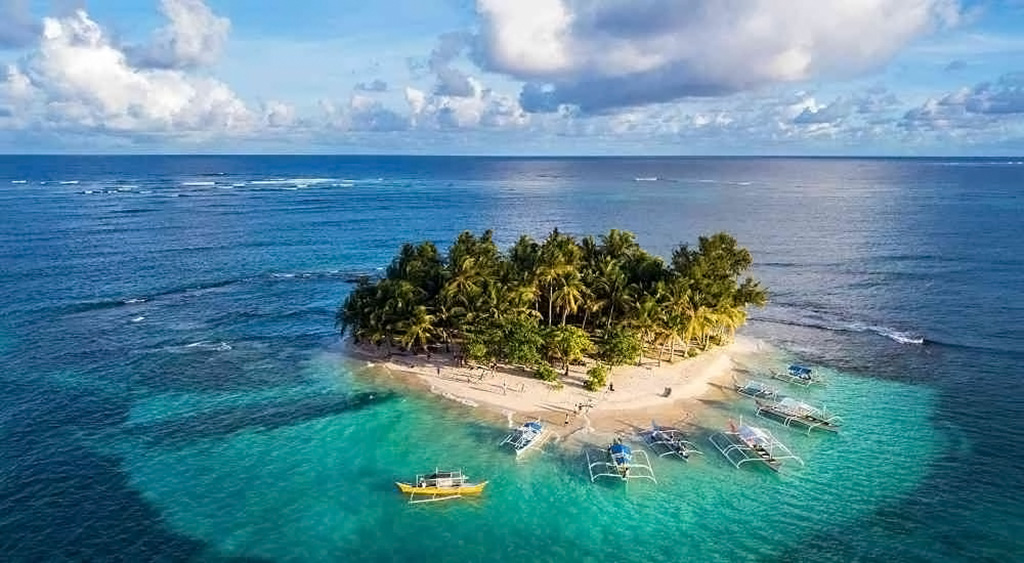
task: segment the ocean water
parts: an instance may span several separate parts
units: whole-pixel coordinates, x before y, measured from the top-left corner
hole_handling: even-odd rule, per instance
[[[977,159],[531,159],[363,157],[0,157],[0,559],[14,561],[341,561],[345,560],[542,561],[1003,561],[1024,559],[1024,424],[1024,312],[1019,281],[1024,277],[1024,167],[1013,161]],[[333,313],[356,277],[384,267],[401,242],[431,239],[446,245],[460,230],[493,228],[503,246],[524,232],[540,237],[556,226],[575,235],[631,229],[646,248],[666,256],[675,244],[725,229],[755,254],[755,274],[771,288],[771,304],[753,315],[743,334],[763,341],[762,352],[743,360],[754,373],[795,360],[818,367],[828,380],[823,388],[785,390],[842,414],[847,425],[839,436],[808,435],[765,422],[805,463],[788,463],[779,476],[754,468],[734,469],[706,441],[729,418],[754,417],[749,401],[708,401],[694,435],[706,453],[687,463],[654,459],[658,483],[590,483],[582,452],[555,444],[518,463],[495,447],[505,429],[476,411],[402,389],[345,358],[333,325]],[[392,483],[439,465],[492,482],[481,499],[421,506],[407,505]]]

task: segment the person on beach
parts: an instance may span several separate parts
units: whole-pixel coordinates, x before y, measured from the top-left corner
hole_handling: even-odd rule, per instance
[[[440,377],[441,373],[441,367],[439,366],[437,366],[436,369],[437,376]]]
[[[564,425],[569,425],[570,421],[570,413],[566,412],[568,413],[565,414]]]

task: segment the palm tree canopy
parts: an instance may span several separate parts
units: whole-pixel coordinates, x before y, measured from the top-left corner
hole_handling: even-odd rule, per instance
[[[600,236],[578,239],[555,229],[540,243],[524,234],[504,253],[498,247],[490,230],[478,236],[468,231],[459,234],[443,256],[433,242],[403,244],[380,280],[361,279],[338,309],[335,319],[339,332],[376,345],[398,343],[410,350],[425,350],[433,344],[458,342],[492,359],[527,364],[539,360],[544,342],[549,355],[566,365],[591,348],[590,341],[613,342],[620,348],[637,340],[645,347],[680,342],[700,348],[727,341],[746,320],[746,307],[765,305],[768,292],[752,277],[741,278],[753,263],[750,253],[725,232],[699,238],[696,248],[684,244],[675,248],[668,262],[642,249],[632,233],[614,229]]]

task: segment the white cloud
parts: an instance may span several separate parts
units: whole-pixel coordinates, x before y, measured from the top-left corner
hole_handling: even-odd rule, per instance
[[[405,97],[411,113],[410,122],[415,127],[430,129],[468,129],[481,127],[492,128],[512,128],[524,125],[528,122],[528,117],[515,98],[499,94],[481,84],[476,78],[466,77],[470,92],[466,95],[453,95],[429,94],[411,87],[405,88]]]
[[[663,102],[689,96],[722,95],[774,83],[799,81],[822,75],[852,75],[882,64],[912,40],[937,27],[956,23],[961,9],[955,0],[702,0],[476,0],[481,21],[478,58],[483,67],[527,81],[520,98],[529,111],[553,111],[563,104],[575,104],[588,111]]]
[[[79,10],[66,18],[44,18],[42,35],[38,49],[27,57],[20,68],[9,69],[0,91],[8,104],[18,108],[21,123],[33,122],[41,128],[65,127],[127,132],[195,132],[204,131],[243,132],[259,124],[260,116],[255,116],[228,86],[216,80],[178,70],[146,69],[132,66],[124,52],[113,45],[100,27],[83,11]]]
[[[148,67],[182,69],[210,65],[217,61],[227,40],[230,30],[230,21],[226,18],[218,16],[201,0],[161,0],[160,10],[169,21],[166,25],[155,32],[149,45],[131,49],[129,53],[137,65]]]

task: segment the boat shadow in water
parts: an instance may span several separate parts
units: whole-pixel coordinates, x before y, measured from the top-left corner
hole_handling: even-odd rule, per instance
[[[128,425],[128,432],[149,445],[160,446],[182,444],[197,440],[227,436],[246,430],[270,430],[294,425],[350,411],[365,409],[394,399],[398,395],[387,391],[374,391],[343,395],[331,394],[278,402],[243,405],[214,409],[178,418],[147,423]]]

